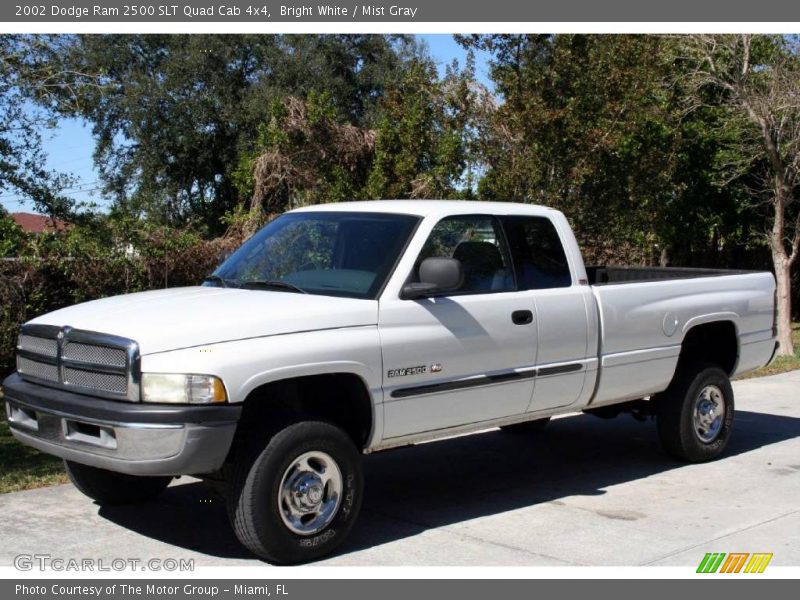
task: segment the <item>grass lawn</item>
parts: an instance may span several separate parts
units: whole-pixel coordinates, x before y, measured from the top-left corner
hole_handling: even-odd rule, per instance
[[[800,322],[792,322],[792,338],[795,352],[793,356],[782,356],[776,357],[772,363],[768,366],[748,374],[741,378],[745,379],[777,374],[798,369],[800,369]]]
[[[0,423],[0,493],[5,493],[51,485],[68,481],[61,460],[45,454],[17,442],[11,435],[4,411]],[[0,391],[0,399],[3,397]]]
[[[61,460],[42,453],[21,444],[12,438],[4,412],[0,421],[0,493],[5,493],[68,482]],[[800,322],[794,322],[793,326],[794,356],[778,357],[771,365],[747,375],[743,378],[750,378],[777,374],[800,368]],[[0,390],[0,402],[3,394]]]

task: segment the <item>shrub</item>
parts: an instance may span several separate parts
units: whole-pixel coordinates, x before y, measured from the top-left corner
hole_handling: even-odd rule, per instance
[[[41,314],[77,303],[115,295],[160,288],[196,285],[215,268],[225,254],[238,247],[242,240],[236,235],[207,240],[191,230],[160,227],[99,219],[95,219],[61,233],[27,236],[14,232],[15,256],[0,259],[0,376],[14,369],[14,351],[20,325]]]

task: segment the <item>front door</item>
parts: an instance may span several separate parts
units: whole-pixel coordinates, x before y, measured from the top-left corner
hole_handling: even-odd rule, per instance
[[[533,394],[537,346],[536,309],[532,295],[517,292],[507,243],[499,220],[489,215],[461,215],[444,218],[434,227],[415,264],[412,280],[421,261],[432,256],[453,257],[461,261],[465,275],[463,287],[447,296],[414,300],[382,299],[379,322],[384,368],[384,440],[525,413]]]

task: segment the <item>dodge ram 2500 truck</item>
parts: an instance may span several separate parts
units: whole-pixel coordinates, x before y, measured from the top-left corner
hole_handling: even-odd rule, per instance
[[[463,201],[370,201],[306,207],[275,218],[220,265],[200,286],[123,295],[80,304],[37,317],[22,327],[18,340],[17,371],[2,383],[12,434],[23,443],[64,459],[68,475],[79,489],[100,504],[142,502],[157,496],[176,475],[192,475],[224,483],[230,521],[240,541],[257,556],[277,563],[297,563],[326,555],[344,541],[356,520],[363,493],[361,454],[496,427],[512,432],[537,432],[555,415],[583,410],[606,417],[625,411],[654,415],[665,450],[676,458],[697,462],[718,457],[731,436],[735,403],[729,378],[768,364],[775,351],[774,279],[771,273],[670,268],[584,266],[575,238],[562,212],[534,205]]]

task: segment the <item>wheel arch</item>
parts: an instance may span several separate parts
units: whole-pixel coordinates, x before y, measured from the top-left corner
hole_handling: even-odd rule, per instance
[[[686,323],[676,372],[692,364],[712,364],[718,366],[730,376],[735,372],[739,357],[739,335],[735,316],[732,312],[695,318]]]
[[[242,402],[243,409],[237,428],[235,439],[239,440],[254,435],[273,434],[282,426],[301,419],[322,419],[340,427],[347,433],[359,450],[364,450],[372,439],[376,425],[375,403],[367,382],[363,376],[350,370],[331,370],[322,372],[277,376],[252,386]]]

